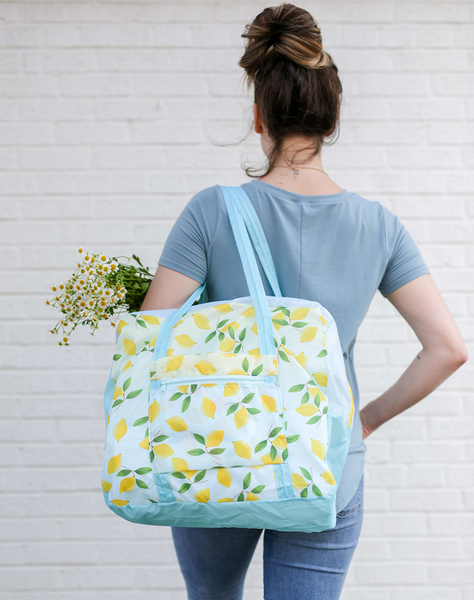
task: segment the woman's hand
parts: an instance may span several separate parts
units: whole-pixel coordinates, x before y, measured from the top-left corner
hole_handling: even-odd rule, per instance
[[[362,426],[362,439],[366,438],[378,428],[378,426],[374,425],[370,416],[370,412],[372,403],[370,403],[361,410],[359,414]]]

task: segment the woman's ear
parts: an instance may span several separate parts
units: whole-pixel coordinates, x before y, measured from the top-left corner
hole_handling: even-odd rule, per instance
[[[261,120],[260,114],[256,103],[255,102],[253,106],[254,112],[254,128],[256,133],[261,134],[263,133],[263,124]]]

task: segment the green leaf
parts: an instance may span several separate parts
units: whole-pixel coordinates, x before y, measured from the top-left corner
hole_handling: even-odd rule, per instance
[[[121,355],[119,354],[114,354],[113,357],[113,361],[116,361],[120,359],[121,357]]]
[[[122,399],[118,399],[113,403],[112,408],[113,408],[121,404],[124,400]]]
[[[147,327],[146,323],[142,320],[139,319],[136,321],[138,325],[142,326],[143,328],[147,328]]]
[[[179,472],[175,472],[171,473],[175,478],[182,479],[186,479],[186,475],[185,477],[184,473],[177,471]]]
[[[227,449],[224,448],[214,448],[210,450],[209,453],[213,455],[218,455],[222,453]]]
[[[148,417],[147,416],[137,419],[133,425],[134,426],[139,426],[144,424],[148,421]]]
[[[131,383],[131,377],[129,377],[125,382],[123,386],[123,391],[125,392],[127,390]]]
[[[272,443],[270,451],[270,457],[271,461],[274,461],[277,455],[277,451],[275,445],[274,447]]]
[[[247,408],[247,410],[251,415],[255,415],[260,413],[261,411],[259,409],[253,408]]]
[[[173,394],[169,400],[170,401],[174,401],[178,399],[179,398],[185,394],[181,392],[177,392]]]
[[[167,439],[170,436],[164,435],[160,435],[156,437],[153,440],[154,443],[160,443]]]
[[[273,337],[274,344],[277,349],[278,347],[278,343],[275,337]]]
[[[141,488],[144,489],[149,489],[149,487],[145,482],[141,480],[136,478],[136,485]]]
[[[149,434],[149,430],[148,426],[145,433],[145,437],[147,437]]]
[[[309,472],[304,468],[300,466],[301,467],[299,467],[304,477],[310,481],[311,481],[312,478]]]
[[[192,397],[188,396],[183,400],[182,407],[182,411],[180,412],[184,413],[189,407],[191,400],[191,398]]]
[[[323,409],[323,414],[327,414],[328,410],[328,406],[325,406]]]
[[[255,395],[255,393],[250,393],[246,395],[242,400],[243,403],[248,403],[252,400]]]
[[[117,477],[123,477],[129,475],[131,472],[131,470],[127,469],[122,469],[124,470],[120,470],[117,474]]]
[[[253,376],[257,376],[262,372],[263,368],[263,364],[259,364],[252,372],[251,375]]]
[[[310,379],[307,383],[309,385],[316,386],[316,384],[314,380]]]
[[[214,337],[217,333],[216,331],[212,331],[207,337],[206,336],[205,343],[207,343],[214,338]]]
[[[315,405],[319,408],[321,400],[319,393],[317,393],[314,399],[314,401]]]
[[[328,350],[324,349],[316,356],[319,357],[325,357],[327,355],[327,351]]]
[[[298,384],[293,386],[287,391],[290,392],[298,392],[302,391],[305,387],[305,384]]]
[[[202,480],[204,477],[206,473],[206,470],[203,470],[196,474],[196,475],[194,479],[194,482],[198,482]]]
[[[251,490],[251,493],[258,494],[262,492],[264,490],[265,486],[266,485],[259,485],[257,486]]]
[[[318,496],[322,497],[323,494],[317,486],[313,484],[312,486],[312,490],[315,495]]]
[[[193,456],[196,456],[201,455],[205,453],[205,451],[199,448],[198,448],[188,451],[187,453]]]
[[[236,354],[241,350],[242,345],[240,344],[239,344],[234,347],[233,353]]]
[[[309,393],[307,390],[306,392],[303,396],[301,400],[301,404],[305,404],[309,401],[310,397]]]
[[[302,498],[306,498],[308,495],[308,489],[307,487],[302,490],[301,489],[300,495]]]
[[[277,427],[273,429],[272,429],[269,435],[270,438],[277,436],[278,434],[282,429],[282,427]]]
[[[148,473],[152,471],[152,469],[148,467],[143,467],[136,469],[136,471],[135,472],[140,475],[143,475]]]
[[[191,394],[195,392],[198,387],[198,384],[191,384],[190,390]]]
[[[155,457],[155,455],[153,451],[154,450],[150,450],[149,456],[150,460],[150,462],[153,462]]]
[[[194,437],[198,443],[205,445],[205,439],[202,435],[194,433]]]
[[[247,473],[243,481],[243,489],[245,489],[249,487],[251,479],[251,472]]]
[[[150,498],[147,499],[152,503],[159,503]]]
[[[316,415],[313,417],[307,422],[305,423],[311,425],[316,423],[320,420],[321,416],[320,415]]]
[[[282,308],[282,311],[289,319],[291,314],[289,309],[285,307],[286,308]]]
[[[281,344],[286,345],[286,338],[284,335],[281,339]]]
[[[150,374],[150,380],[156,373],[156,371],[151,371]]]
[[[220,332],[218,336],[219,341],[222,342],[224,340],[225,336],[224,332]]]
[[[272,319],[273,323],[277,325],[283,326],[288,325],[288,322],[286,320],[280,319],[274,319],[276,318]]]
[[[289,363],[290,362],[289,359],[286,354],[282,350],[278,350],[278,353],[281,359],[284,361]]]
[[[228,319],[224,319],[222,320],[218,323],[217,328],[220,329],[225,326],[225,324],[230,320]]]
[[[246,356],[242,362],[242,369],[247,372],[248,372],[249,364],[248,358]]]
[[[308,325],[308,323],[307,322],[303,322],[299,321],[300,322],[296,322],[292,323],[293,326],[297,328],[302,328]]]
[[[140,390],[136,390],[131,392],[131,393],[127,395],[126,399],[132,399],[138,396],[143,391],[141,388]]]
[[[237,403],[232,405],[228,408],[226,415],[227,417],[230,413],[231,414],[236,411],[239,406],[239,404]]]
[[[257,453],[264,449],[265,448],[267,444],[267,440],[264,440],[262,441],[256,445],[254,452]]]
[[[239,337],[239,341],[241,341],[242,342],[245,338],[246,332],[246,328],[245,328],[240,332]]]
[[[287,438],[287,443],[292,443],[298,440],[300,436],[299,434],[295,434],[297,435],[292,435],[288,437]]]
[[[182,485],[179,490],[179,493],[183,493],[187,491],[191,487],[191,483],[189,483],[187,482]]]
[[[227,331],[228,331],[229,336],[235,341],[235,334],[234,330],[232,326],[229,326]]]
[[[288,456],[288,448],[284,448],[282,452],[282,460],[285,461],[287,460]]]
[[[244,499],[244,495],[242,491],[238,496],[237,501],[244,501],[245,497]]]

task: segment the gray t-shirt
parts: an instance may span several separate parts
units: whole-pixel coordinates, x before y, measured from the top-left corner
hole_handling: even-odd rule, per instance
[[[354,346],[358,330],[378,289],[385,296],[414,278],[430,272],[414,240],[396,215],[377,201],[370,201],[346,190],[335,194],[314,196],[300,195],[258,180],[242,184],[260,220],[269,245],[283,296],[317,301],[325,307],[335,319],[344,355],[347,376],[353,392],[354,420],[350,449],[337,493],[336,508],[338,512],[347,505],[356,491],[362,475],[366,446],[362,438],[362,429],[359,414],[359,393],[354,365]],[[220,190],[218,185],[199,190],[188,202],[171,229],[158,263],[193,278],[201,284],[207,280],[204,301],[226,301],[249,294],[242,266]],[[273,297],[270,286],[257,259],[266,294]]]

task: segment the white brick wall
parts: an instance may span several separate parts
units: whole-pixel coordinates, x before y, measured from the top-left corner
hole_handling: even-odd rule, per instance
[[[51,284],[68,278],[75,263],[77,246],[118,255],[137,253],[153,272],[170,227],[190,197],[201,188],[218,183],[237,185],[245,181],[238,160],[260,156],[257,136],[242,145],[219,148],[211,143],[236,141],[246,130],[252,103],[240,84],[242,72],[236,65],[243,49],[242,27],[267,5],[253,2],[105,1],[0,2],[0,181],[2,220],[0,232],[2,281],[0,298],[1,426],[1,600],[128,600],[145,595],[162,600],[183,600],[186,594],[168,529],[134,525],[116,517],[105,507],[99,483],[104,429],[102,398],[113,350],[113,330],[106,324],[94,338],[76,329],[70,348],[59,348],[48,330],[56,323],[56,312],[44,305]],[[299,3],[311,11],[322,27],[324,42],[340,69],[345,93],[340,139],[323,153],[324,166],[341,186],[381,202],[398,214],[418,243],[474,355],[474,239],[473,230],[474,6],[468,1],[372,2],[328,0]],[[474,598],[474,402],[472,360],[427,399],[376,432],[368,440],[364,528],[343,592],[343,600],[468,600]],[[394,383],[419,348],[418,341],[390,304],[378,294],[359,333],[356,357],[363,404]],[[246,578],[246,600],[261,599],[261,543]]]

